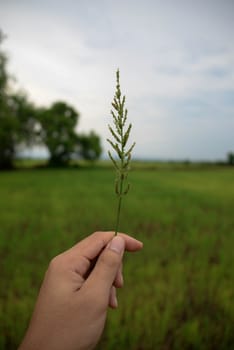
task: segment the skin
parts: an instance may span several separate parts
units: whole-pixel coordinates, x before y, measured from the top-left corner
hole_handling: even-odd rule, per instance
[[[67,251],[55,257],[50,263],[40,290],[30,324],[19,350],[81,350],[93,349],[98,342],[103,331],[106,319],[108,307],[117,308],[116,288],[121,288],[123,285],[122,268],[122,262],[124,251],[136,252],[142,248],[142,243],[127,235],[123,234],[119,234],[114,237],[114,232],[96,232],[80,242]]]

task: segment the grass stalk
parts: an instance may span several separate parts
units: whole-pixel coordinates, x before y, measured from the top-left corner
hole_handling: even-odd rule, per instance
[[[116,89],[114,97],[112,103],[113,110],[111,110],[111,114],[113,119],[113,127],[108,125],[110,133],[111,133],[113,140],[107,139],[107,140],[115,152],[117,157],[113,157],[113,156],[109,150],[108,154],[116,170],[117,174],[115,189],[116,194],[118,197],[117,215],[116,220],[115,235],[117,235],[119,227],[121,209],[123,196],[127,194],[129,190],[129,183],[125,186],[125,180],[127,179],[130,168],[130,163],[132,150],[136,144],[134,142],[131,147],[126,150],[127,144],[132,126],[130,123],[127,127],[126,124],[128,111],[125,107],[125,96],[122,96],[120,87],[119,70],[117,70],[116,75]]]

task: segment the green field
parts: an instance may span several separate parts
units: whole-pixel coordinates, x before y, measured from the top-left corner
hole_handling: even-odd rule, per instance
[[[125,286],[119,293],[119,310],[109,312],[107,325],[99,349],[158,350],[180,349],[229,350],[234,348],[234,170],[230,168],[186,168],[182,169],[147,167],[138,166],[130,175],[132,187],[130,193],[124,200],[121,221],[121,231],[131,234],[144,242],[144,251],[125,256]],[[114,193],[114,172],[107,168],[83,167],[65,170],[31,169],[0,173],[0,265],[1,277],[0,300],[0,349],[16,349],[25,331],[45,269],[53,256],[68,248],[83,237],[97,230],[109,230],[114,228],[116,207],[116,199]]]

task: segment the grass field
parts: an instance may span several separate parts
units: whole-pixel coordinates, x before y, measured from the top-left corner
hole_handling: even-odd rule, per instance
[[[107,325],[99,349],[160,350],[175,349],[234,350],[234,170],[230,168],[201,169],[197,168],[174,170],[170,168],[155,169],[140,166],[130,174],[132,186],[130,193],[124,200],[121,222],[121,231],[131,234],[144,241],[144,249],[140,253],[125,256],[125,286],[119,293],[119,310],[109,312]],[[93,231],[113,229],[115,221],[116,203],[114,192],[114,172],[104,167],[82,168],[78,169],[58,170],[43,169],[39,170],[31,169],[0,173],[0,265],[1,277],[0,300],[0,349],[16,349],[25,331],[43,275],[50,259]]]

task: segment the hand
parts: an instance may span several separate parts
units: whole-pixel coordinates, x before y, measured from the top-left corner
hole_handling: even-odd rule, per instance
[[[108,305],[113,308],[117,307],[116,288],[122,287],[123,283],[122,270],[122,261],[124,250],[132,252],[142,249],[142,243],[127,235],[123,234],[119,234],[114,237],[114,232],[96,232],[83,240],[67,251],[59,255],[52,260],[47,271],[39,293],[32,318],[27,332],[19,350],[68,350],[93,349],[97,343],[102,333],[105,323]]]

